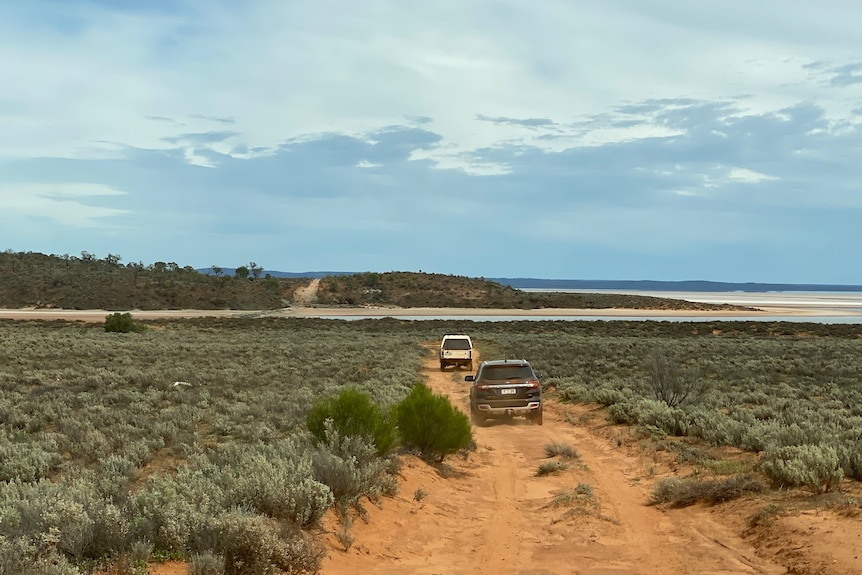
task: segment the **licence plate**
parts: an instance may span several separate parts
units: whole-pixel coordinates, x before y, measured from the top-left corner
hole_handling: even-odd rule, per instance
[[[518,389],[514,388],[505,388],[500,390],[502,395],[503,394],[516,394]]]

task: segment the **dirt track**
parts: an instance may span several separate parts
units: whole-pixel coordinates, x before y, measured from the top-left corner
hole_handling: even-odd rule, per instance
[[[466,458],[454,457],[447,460],[456,476],[443,479],[433,468],[415,459],[406,460],[401,494],[369,509],[367,523],[357,519],[352,526],[355,544],[346,551],[330,534],[330,553],[321,570],[325,575],[388,574],[607,574],[675,575],[680,574],[783,574],[788,570],[757,557],[753,548],[702,508],[669,513],[647,504],[652,481],[644,480],[648,474],[641,461],[628,455],[614,444],[568,422],[561,404],[547,402],[543,427],[518,419],[475,429],[477,450]],[[448,395],[455,404],[467,410],[467,385],[462,381],[464,372],[441,373],[432,358],[423,370],[433,390]],[[549,441],[573,445],[581,455],[565,472],[537,477],[536,468],[548,459],[543,448]],[[579,484],[590,485],[595,498],[557,507],[550,506],[555,494],[576,489]],[[417,501],[415,495],[419,488],[428,495]]]

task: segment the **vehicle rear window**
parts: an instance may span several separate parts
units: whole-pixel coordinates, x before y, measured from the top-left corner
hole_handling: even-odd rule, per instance
[[[467,350],[471,349],[470,341],[464,338],[456,338],[454,339],[446,339],[443,343],[443,349],[450,350]]]
[[[480,376],[480,380],[497,381],[504,381],[511,378],[521,378],[528,379],[534,376],[529,366],[521,365],[501,365],[499,366],[486,366],[483,370]]]

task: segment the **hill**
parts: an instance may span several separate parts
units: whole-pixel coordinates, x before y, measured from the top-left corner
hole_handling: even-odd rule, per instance
[[[66,255],[60,256],[29,252],[0,252],[0,307],[12,308],[33,307],[52,307],[70,309],[146,310],[167,309],[272,309],[287,306],[294,288],[308,280],[275,279],[270,277],[246,279],[236,276],[200,274],[190,266],[182,267],[173,262],[135,263],[121,264],[118,257],[110,254],[102,260],[84,251],[80,257]]]
[[[438,274],[403,272],[361,273],[337,276],[328,276],[321,279],[317,295],[318,303],[324,305],[380,305],[402,307],[440,307],[502,309],[529,309],[552,308],[593,309],[628,308],[633,309],[738,310],[749,309],[736,306],[705,304],[679,300],[637,295],[581,293],[546,293],[526,292],[488,279]]]
[[[725,282],[702,280],[661,281],[657,280],[601,280],[551,279],[524,277],[493,277],[485,279],[504,285],[520,289],[563,290],[641,291],[710,292],[747,292],[752,293],[775,292],[862,292],[862,285],[842,284],[804,284],[782,283],[740,282]],[[362,272],[343,272],[323,271],[289,272],[267,270],[267,273],[276,278],[321,278],[329,276],[341,276],[354,275]],[[223,274],[234,275],[235,268],[219,268]],[[199,272],[212,275],[215,271],[211,268],[199,268]]]
[[[86,252],[79,257],[8,251],[0,253],[0,308],[47,307],[70,309],[145,310],[169,309],[276,309],[292,305],[296,289],[307,284],[310,277],[276,277],[258,267],[242,268],[230,275],[220,268],[202,273],[190,266],[182,267],[175,262],[135,263],[122,264],[119,257],[111,254],[102,259]],[[704,304],[636,295],[573,293],[536,293],[526,292],[484,278],[409,272],[359,273],[322,276],[317,294],[317,305],[352,306],[431,307],[525,309],[552,308],[606,309],[610,308],[707,310],[716,309],[746,309],[732,306]]]

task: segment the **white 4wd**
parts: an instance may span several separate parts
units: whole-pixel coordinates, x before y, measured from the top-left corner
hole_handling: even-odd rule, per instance
[[[473,345],[470,337],[466,335],[461,335],[449,334],[444,336],[441,342],[439,353],[440,369],[443,370],[448,366],[452,365],[456,367],[465,367],[471,371],[473,367]]]

